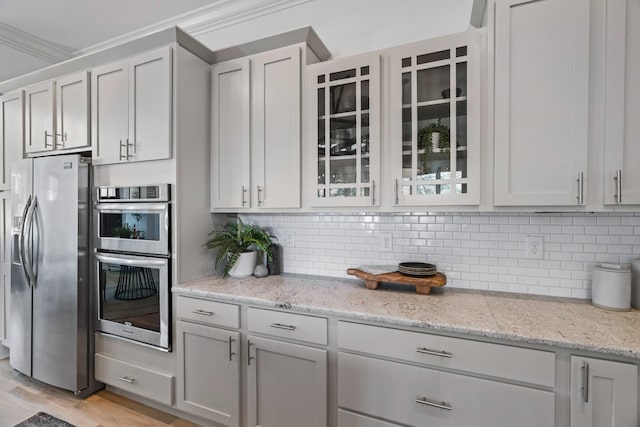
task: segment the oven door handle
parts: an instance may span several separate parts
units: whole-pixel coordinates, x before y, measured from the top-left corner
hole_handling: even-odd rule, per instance
[[[131,204],[115,203],[98,203],[95,205],[95,209],[102,212],[112,212],[116,213],[122,211],[163,211],[167,210],[167,203],[140,203],[136,202]]]
[[[96,259],[101,262],[131,266],[148,267],[161,267],[167,265],[167,260],[154,260],[150,259],[148,260],[130,259],[123,257],[113,256],[109,256],[98,253],[96,255]]]

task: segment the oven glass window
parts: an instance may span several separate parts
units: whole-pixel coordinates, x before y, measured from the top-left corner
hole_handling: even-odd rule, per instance
[[[116,212],[118,211],[101,212],[100,217],[100,237],[134,239],[155,241],[159,241],[161,236],[161,213],[157,212],[146,212],[142,211],[138,211]]]
[[[160,270],[156,268],[134,266],[106,263],[100,263],[99,273],[100,295],[100,318],[106,320],[153,331],[160,332],[160,279]]]

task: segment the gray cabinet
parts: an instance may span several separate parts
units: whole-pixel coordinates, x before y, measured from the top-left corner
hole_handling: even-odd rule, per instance
[[[0,194],[0,241],[2,245],[0,248],[0,344],[9,347],[9,332],[10,328],[9,321],[10,317],[11,273],[11,193],[3,190]]]
[[[23,155],[24,133],[24,93],[22,89],[0,96],[0,190],[6,190],[11,188],[11,163],[15,160],[21,159]]]
[[[276,427],[325,427],[327,423],[327,350],[315,348],[268,339],[248,335],[247,402],[248,426]]]
[[[637,365],[577,356],[571,356],[571,427],[634,427],[638,425],[638,372]]]
[[[93,150],[93,163],[97,165],[128,162],[167,159],[172,157],[171,134],[173,128],[172,117],[172,47],[164,47],[123,61],[98,67],[92,70],[91,95],[92,103],[91,114]]]
[[[495,6],[494,33],[495,62],[494,173],[494,202],[496,206],[515,205],[556,205],[573,206],[586,204],[589,86],[589,2],[578,0],[497,0],[491,4]]]
[[[177,359],[178,364],[177,381],[177,407],[181,409],[228,426],[239,426],[240,380],[240,350],[239,333],[178,320],[176,331]]]

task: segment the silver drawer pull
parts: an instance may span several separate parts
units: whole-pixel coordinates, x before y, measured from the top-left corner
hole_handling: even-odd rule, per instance
[[[135,379],[124,376],[126,377],[118,377],[117,379],[121,381],[129,384],[133,384],[135,383]]]
[[[423,405],[430,406],[445,410],[451,411],[452,409],[451,405],[443,401],[436,401],[428,399],[424,397],[419,397],[417,398],[416,398],[415,402]]]
[[[194,310],[193,313],[195,314],[207,316],[212,316],[215,314],[214,312],[202,310],[198,309],[199,310]]]
[[[448,358],[452,358],[454,354],[443,351],[436,351],[432,350],[422,347],[418,347],[416,351],[419,353],[424,354],[438,356]]]
[[[296,326],[292,325],[286,325],[278,323],[274,323],[270,325],[273,328],[283,329],[292,331],[296,329]]]

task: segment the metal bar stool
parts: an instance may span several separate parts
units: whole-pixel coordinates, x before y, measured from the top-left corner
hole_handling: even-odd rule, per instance
[[[120,272],[117,285],[114,296],[118,300],[132,300],[148,298],[157,294],[157,289],[151,269],[145,267],[125,266],[120,266]]]

